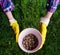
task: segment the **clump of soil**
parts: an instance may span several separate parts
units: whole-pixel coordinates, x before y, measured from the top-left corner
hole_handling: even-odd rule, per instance
[[[28,50],[32,50],[36,48],[38,44],[38,40],[34,34],[29,34],[27,35],[26,35],[23,39],[22,43],[24,48]]]

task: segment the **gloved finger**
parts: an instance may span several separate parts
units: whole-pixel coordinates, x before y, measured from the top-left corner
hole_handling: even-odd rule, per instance
[[[18,43],[19,32],[18,34],[17,32],[16,37],[16,43]]]
[[[19,32],[19,25],[16,26],[16,32],[15,30],[16,34],[15,32],[16,36],[16,42],[18,42]]]
[[[40,32],[42,36],[42,45],[39,47],[42,48],[42,47],[45,42],[46,37],[47,29],[46,25],[43,23],[41,23],[40,26]]]

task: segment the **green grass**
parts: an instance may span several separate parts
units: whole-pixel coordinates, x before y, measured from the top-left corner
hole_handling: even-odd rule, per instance
[[[14,34],[11,27],[10,26],[8,20],[6,16],[1,10],[0,8],[0,55],[60,55],[60,7],[59,9],[60,5],[57,10],[52,17],[52,18],[48,27],[47,38],[46,36],[46,41],[42,49],[35,53],[31,54],[24,53],[18,46],[15,41]],[[40,17],[45,16],[46,12],[46,6],[45,8],[46,4],[46,0],[13,0],[13,2],[15,6],[15,8],[13,12],[12,12],[15,18],[18,22],[20,26],[20,29],[21,31],[26,28],[30,27],[35,28],[39,30],[40,25],[39,27],[39,25]]]

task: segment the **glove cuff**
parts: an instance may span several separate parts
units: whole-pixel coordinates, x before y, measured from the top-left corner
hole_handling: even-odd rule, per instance
[[[9,20],[10,24],[18,21],[14,20],[16,19],[13,19]]]
[[[40,23],[42,23],[46,24],[47,27],[48,25],[50,21],[50,20],[51,19],[42,17],[40,20]]]

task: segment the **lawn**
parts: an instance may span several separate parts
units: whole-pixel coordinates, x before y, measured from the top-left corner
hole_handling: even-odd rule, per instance
[[[16,43],[15,40],[13,31],[9,24],[8,20],[5,14],[3,13],[1,9],[0,10],[0,55],[60,55],[60,7],[59,9],[60,5],[59,4],[57,11],[56,9],[56,11],[53,15],[49,24],[48,29],[48,30],[45,43],[42,49],[37,52],[32,54],[24,53],[19,47]],[[13,0],[13,2],[15,6],[14,11],[12,11],[13,15],[18,22],[20,27],[20,31],[21,31],[26,28],[33,27],[31,28],[35,28],[39,30],[40,26],[39,25],[40,17],[45,16],[46,12],[46,0]]]

